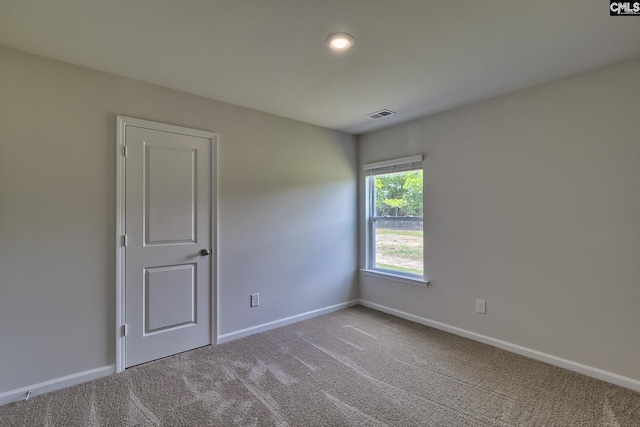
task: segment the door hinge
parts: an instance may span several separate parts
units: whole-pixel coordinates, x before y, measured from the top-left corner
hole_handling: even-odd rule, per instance
[[[125,159],[128,155],[128,146],[124,145],[122,147],[122,154],[124,158],[125,156]]]
[[[122,336],[127,336],[128,331],[127,328],[127,324],[123,324],[121,328],[122,334]]]
[[[128,243],[127,235],[122,235],[122,246],[126,247]]]

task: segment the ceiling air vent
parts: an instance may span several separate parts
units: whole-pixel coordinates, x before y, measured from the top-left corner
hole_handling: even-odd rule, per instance
[[[376,120],[379,119],[392,115],[396,114],[396,113],[392,111],[387,109],[385,109],[366,115],[368,118]]]

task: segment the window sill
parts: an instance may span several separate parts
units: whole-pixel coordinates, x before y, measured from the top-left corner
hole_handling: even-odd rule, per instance
[[[423,279],[404,276],[386,272],[382,272],[377,270],[361,269],[360,272],[364,275],[384,279],[390,280],[403,283],[421,287],[428,287],[432,283],[428,280]]]

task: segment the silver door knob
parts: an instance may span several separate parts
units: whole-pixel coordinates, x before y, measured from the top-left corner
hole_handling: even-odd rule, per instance
[[[211,254],[211,251],[208,249],[202,249],[200,252],[201,256],[207,256]]]

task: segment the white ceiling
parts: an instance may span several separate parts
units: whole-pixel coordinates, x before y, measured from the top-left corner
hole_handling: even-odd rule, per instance
[[[640,55],[640,17],[609,17],[607,1],[599,0],[289,0],[0,0],[0,45],[136,79],[347,132],[361,133],[517,90]],[[327,35],[340,30],[354,34],[356,43],[347,53],[330,52],[324,43]],[[364,115],[387,107],[399,114],[375,121]]]

